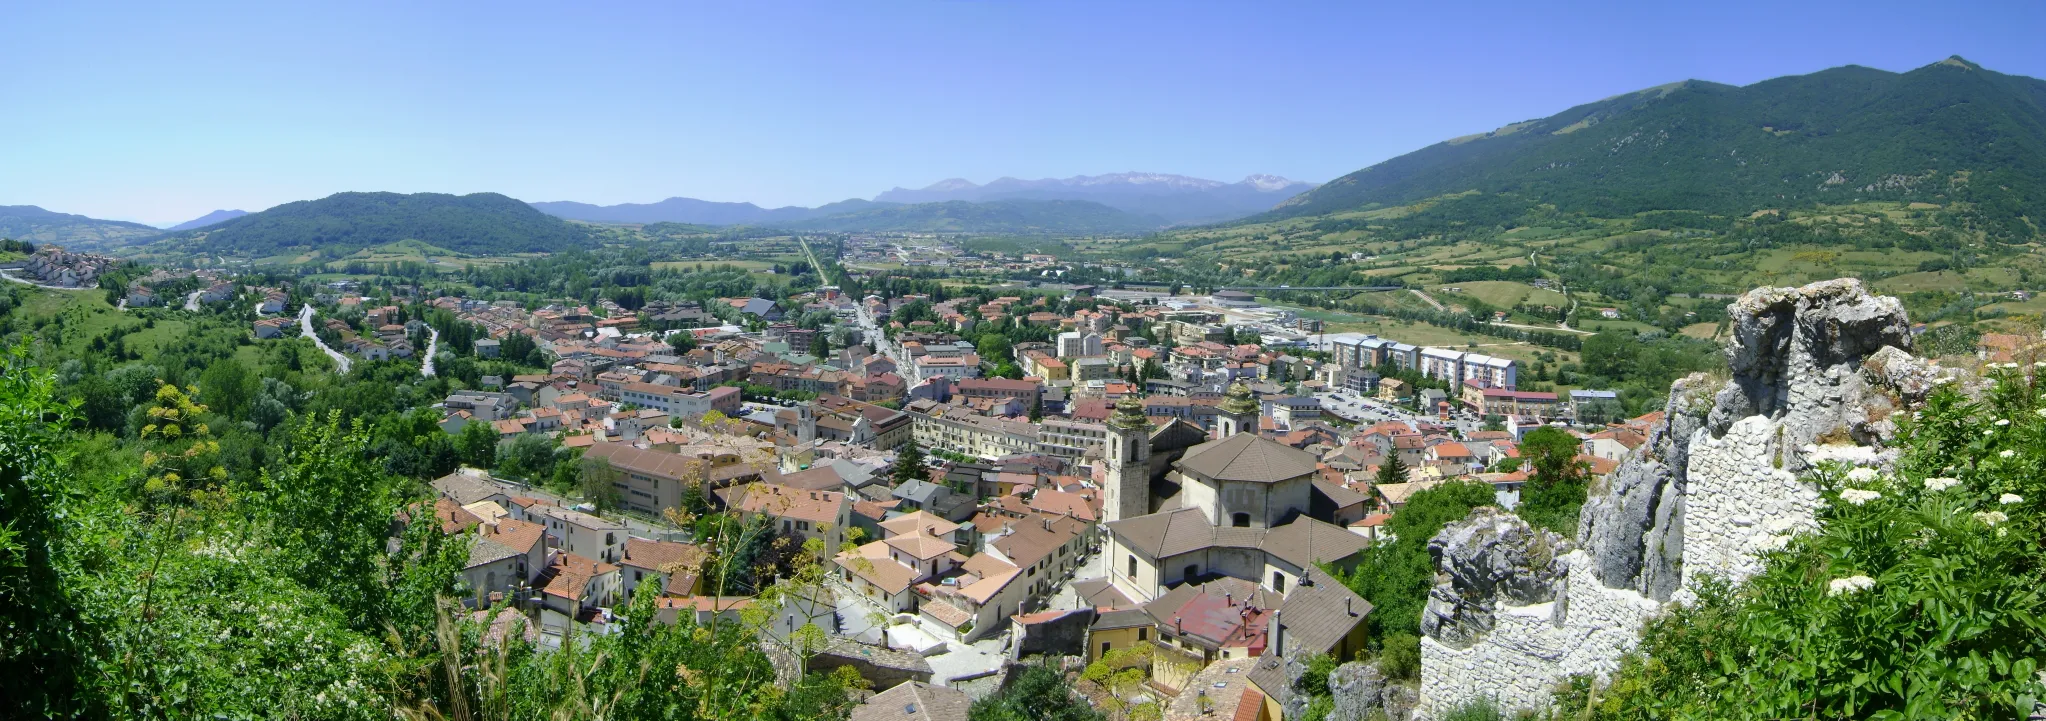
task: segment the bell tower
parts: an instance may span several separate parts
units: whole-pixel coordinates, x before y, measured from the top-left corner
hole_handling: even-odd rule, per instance
[[[1105,449],[1107,467],[1102,521],[1109,522],[1145,515],[1150,512],[1149,485],[1150,481],[1149,462],[1150,449],[1149,426],[1140,401],[1134,396],[1127,395],[1118,401],[1109,420]]]
[[[1229,385],[1218,408],[1220,413],[1217,419],[1217,439],[1224,439],[1239,433],[1247,432],[1256,435],[1258,431],[1258,419],[1260,415],[1260,408],[1249,387],[1240,380]]]

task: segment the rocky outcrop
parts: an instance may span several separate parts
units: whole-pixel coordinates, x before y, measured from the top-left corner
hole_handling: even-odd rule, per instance
[[[1668,602],[1688,602],[1702,579],[1716,577],[1738,582],[1760,571],[1760,554],[1781,547],[1795,534],[1815,529],[1819,492],[1798,475],[1824,459],[1871,466],[1891,463],[1892,416],[1952,376],[1909,355],[1908,322],[1898,300],[1870,295],[1859,281],[1849,279],[1751,291],[1728,306],[1733,335],[1725,350],[1731,376],[1720,382],[1699,374],[1676,382],[1661,420],[1650,429],[1648,441],[1590,494],[1577,526],[1578,549],[1537,539],[1513,516],[1485,508],[1446,528],[1429,544],[1440,573],[1423,620],[1420,714],[1424,717],[1486,695],[1508,709],[1542,706],[1558,682],[1574,674],[1606,675],[1638,641],[1638,630]]]
[[[1573,549],[1569,541],[1553,532],[1534,528],[1515,515],[1490,506],[1474,509],[1464,521],[1450,526],[1429,541],[1428,550],[1439,571],[1449,578],[1433,588],[1421,620],[1421,632],[1447,645],[1463,649],[1492,629],[1496,606],[1524,606],[1555,601],[1565,569],[1559,557]]]
[[[1361,721],[1369,716],[1371,710],[1381,708],[1383,695],[1388,686],[1385,676],[1376,664],[1352,662],[1340,665],[1330,673],[1328,684],[1330,689],[1333,706],[1326,721]]]

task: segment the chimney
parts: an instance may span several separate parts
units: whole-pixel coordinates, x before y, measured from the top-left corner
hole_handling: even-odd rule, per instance
[[[1233,607],[1233,592],[1225,592],[1225,607]]]

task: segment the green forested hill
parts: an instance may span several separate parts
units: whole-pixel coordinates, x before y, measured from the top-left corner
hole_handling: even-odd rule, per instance
[[[347,192],[313,200],[289,203],[204,228],[169,234],[158,243],[167,249],[261,256],[281,254],[295,250],[315,249],[332,254],[404,240],[415,240],[455,252],[475,255],[560,250],[590,244],[588,231],[499,193],[479,193],[460,196],[432,193]]]
[[[1357,171],[1295,198],[1257,221],[1392,205],[1471,190],[1511,194],[1530,203],[1549,203],[1564,211],[1612,217],[1654,210],[1685,209],[1721,213],[1866,201],[1968,203],[1981,230],[1996,236],[2033,236],[2046,212],[2046,81],[1989,71],[1957,57],[1902,73],[1849,66],[1738,87],[1698,81],[1675,83],[1578,106],[1550,117],[1510,125],[1486,134],[1449,140]]]
[[[96,219],[84,216],[50,211],[34,205],[0,206],[0,238],[43,243],[52,243],[79,250],[97,250],[113,247],[161,233],[159,229],[137,223]]]
[[[951,201],[880,207],[790,223],[781,223],[776,226],[802,230],[847,231],[961,232],[980,233],[1080,235],[1130,233],[1158,229],[1166,224],[1162,219],[1135,215],[1091,201],[1069,200],[1005,200],[984,202]]]

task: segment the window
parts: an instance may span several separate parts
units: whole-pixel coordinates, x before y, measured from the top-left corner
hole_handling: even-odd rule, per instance
[[[1103,642],[1101,645],[1101,655],[1106,656],[1109,652],[1111,648],[1111,642]]]
[[[1138,628],[1137,639],[1139,642],[1148,641],[1148,628]]]
[[[1138,572],[1138,565],[1137,560],[1134,555],[1130,555],[1127,560],[1127,575],[1131,577],[1137,576]]]
[[[1273,591],[1283,593],[1285,590],[1286,578],[1282,572],[1278,571],[1273,571],[1272,585]]]
[[[615,534],[607,533],[605,537],[605,545],[615,545]]]
[[[1187,565],[1183,571],[1183,580],[1191,580],[1199,575],[1199,570],[1198,565]]]
[[[1243,512],[1233,513],[1232,520],[1233,527],[1248,527],[1250,524],[1250,514]]]

